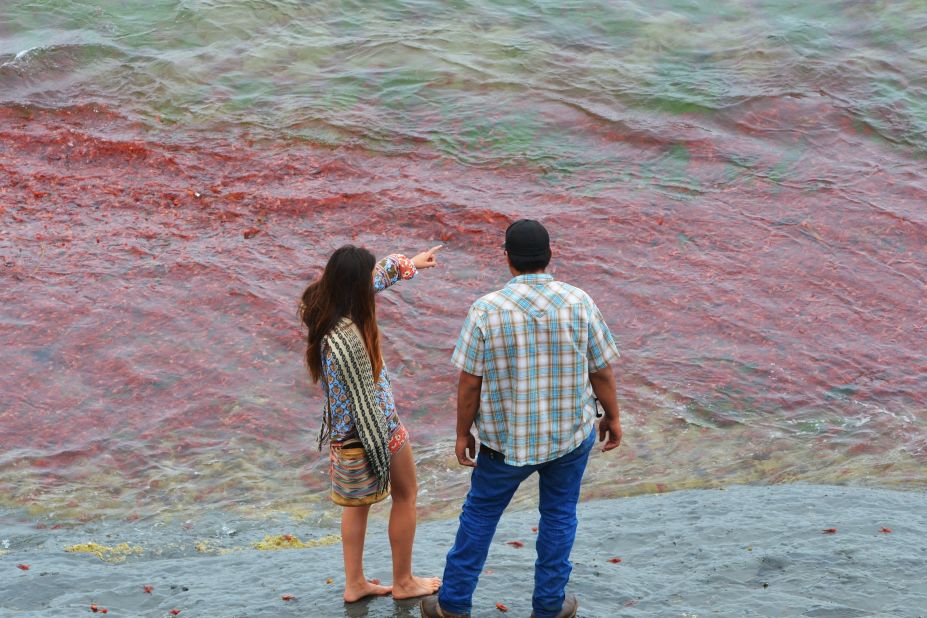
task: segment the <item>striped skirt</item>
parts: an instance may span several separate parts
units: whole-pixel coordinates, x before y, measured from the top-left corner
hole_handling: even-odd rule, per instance
[[[373,504],[386,498],[389,494],[389,488],[381,492],[377,492],[378,480],[370,465],[361,442],[354,436],[344,440],[331,442],[330,455],[331,496],[334,503],[344,506],[361,506]],[[407,441],[407,433],[401,422],[391,436],[389,447],[391,454],[395,455]]]

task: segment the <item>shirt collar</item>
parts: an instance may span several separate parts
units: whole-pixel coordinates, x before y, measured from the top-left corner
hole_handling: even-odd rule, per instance
[[[518,275],[509,281],[508,285],[522,284],[529,285],[542,285],[553,281],[552,275],[544,273],[534,273],[532,274],[528,274]]]

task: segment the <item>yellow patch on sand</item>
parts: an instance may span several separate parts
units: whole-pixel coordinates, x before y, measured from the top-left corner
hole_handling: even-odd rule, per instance
[[[240,547],[224,548],[217,545],[214,541],[208,540],[203,540],[194,544],[195,550],[200,553],[205,553],[223,556],[235,552],[244,550],[244,547]]]
[[[103,561],[110,563],[120,563],[125,561],[128,556],[133,555],[138,555],[143,552],[143,548],[139,546],[131,546],[127,543],[123,543],[112,547],[103,545],[93,542],[74,545],[65,548],[65,551],[71,553],[86,553],[91,554]]]
[[[0,550],[0,557],[4,556],[6,554],[10,552],[7,550]]]
[[[219,548],[213,545],[211,541],[207,540],[203,540],[195,543],[194,547],[197,552],[202,553],[218,552]]]
[[[340,535],[329,535],[321,538],[303,542],[297,537],[290,535],[279,535],[273,536],[267,535],[262,541],[251,544],[255,549],[266,551],[273,551],[287,549],[303,549],[336,544],[341,541]]]

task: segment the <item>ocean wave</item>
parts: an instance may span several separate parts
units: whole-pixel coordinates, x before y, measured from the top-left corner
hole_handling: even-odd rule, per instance
[[[372,11],[354,12],[349,5],[264,2],[179,3],[144,14],[104,15],[103,28],[83,22],[58,37],[89,40],[16,50],[3,61],[0,76],[8,101],[63,105],[76,98],[115,102],[156,127],[157,119],[200,130],[257,129],[268,139],[307,136],[336,144],[357,142],[385,152],[410,152],[430,143],[434,150],[475,165],[530,165],[540,159],[507,146],[518,138],[510,112],[537,119],[537,131],[559,135],[543,148],[562,159],[588,148],[595,132],[615,129],[593,125],[583,132],[568,132],[552,101],[586,112],[603,122],[633,124],[635,115],[647,114],[661,123],[687,116],[713,117],[722,122],[761,100],[826,95],[844,107],[859,125],[895,145],[925,152],[924,91],[914,59],[886,51],[877,30],[893,23],[894,10],[881,14],[875,23],[852,31],[834,15],[832,28],[824,27],[818,14],[795,18],[767,12],[757,15],[676,7],[667,12],[638,6],[636,15],[619,20],[608,8],[596,8],[597,21],[583,31],[580,17],[531,5],[503,7],[476,4],[462,15],[418,3],[393,2]],[[915,23],[900,36],[916,36]],[[315,128],[293,133],[294,126]]]

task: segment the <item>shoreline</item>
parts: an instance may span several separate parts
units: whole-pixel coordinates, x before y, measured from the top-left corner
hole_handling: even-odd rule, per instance
[[[927,617],[927,591],[923,591],[923,566],[927,561],[927,492],[836,486],[796,484],[683,491],[581,503],[577,539],[572,556],[574,570],[569,590],[580,597],[580,616],[775,616],[852,617],[875,616]],[[167,616],[170,609],[180,609],[180,615],[228,618],[263,616],[418,616],[417,603],[378,598],[348,606],[341,601],[343,577],[337,530],[295,522],[269,522],[264,526],[236,531],[214,521],[198,527],[106,525],[39,531],[25,523],[2,526],[0,556],[0,615],[36,617],[89,614],[91,604],[107,608],[112,616]],[[494,604],[505,603],[511,615],[529,615],[537,512],[529,508],[507,512],[499,525],[474,602],[473,617],[501,616]],[[423,522],[418,527],[414,559],[418,574],[439,576],[456,528],[456,519]],[[385,517],[370,518],[366,554],[367,576],[390,581],[390,566]],[[97,553],[67,553],[63,548],[92,541]],[[292,547],[297,540],[305,548],[259,551],[254,544],[272,547]],[[509,546],[508,541],[521,541],[525,547]]]

